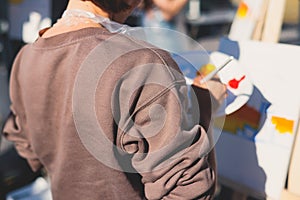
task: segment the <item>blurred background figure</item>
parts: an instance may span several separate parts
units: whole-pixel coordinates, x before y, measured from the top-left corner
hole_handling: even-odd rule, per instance
[[[187,40],[179,38],[177,32],[185,34],[187,33],[185,19],[185,8],[188,0],[143,0],[139,6],[140,26],[149,28],[150,29],[145,29],[147,37],[147,41],[161,48],[171,52],[179,52],[187,49]]]
[[[144,13],[142,21],[142,25],[145,27],[157,27],[166,28],[174,30],[181,32],[186,33],[185,23],[184,12],[186,3],[187,4],[188,0],[144,0],[142,6],[145,12]]]

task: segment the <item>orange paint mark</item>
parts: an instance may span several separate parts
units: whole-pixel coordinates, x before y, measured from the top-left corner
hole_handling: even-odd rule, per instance
[[[241,18],[247,17],[246,16],[247,14],[249,9],[247,4],[246,3],[242,1],[239,5],[237,12],[237,16]]]
[[[228,84],[231,88],[236,89],[238,89],[239,85],[239,83],[245,78],[245,74],[244,76],[242,76],[239,80],[233,79],[228,82]]]
[[[277,131],[282,134],[284,133],[288,133],[292,134],[293,133],[294,121],[279,117],[273,116],[272,115],[272,120],[271,118],[272,124],[274,124]]]

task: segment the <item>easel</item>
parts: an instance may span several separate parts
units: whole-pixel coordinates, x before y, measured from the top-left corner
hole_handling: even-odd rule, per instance
[[[288,175],[288,181],[287,188],[283,190],[281,198],[281,200],[300,200],[300,193],[299,189],[300,187],[300,170],[299,172],[300,164],[300,159],[299,161],[300,155],[300,122],[298,125],[298,129],[293,148],[293,152],[292,153],[291,158]]]
[[[275,0],[277,1],[269,0],[265,0],[261,7],[260,14],[257,20],[257,22],[252,35],[252,40],[257,40],[265,42],[270,42],[277,43],[279,40],[285,7],[286,0]],[[300,170],[299,172],[300,166],[300,122],[298,122],[298,127],[297,134],[295,137],[295,141],[292,150],[287,180],[287,187],[282,192],[280,200],[300,200]],[[233,195],[232,200],[246,200],[248,195],[247,196],[247,192],[243,192],[242,190],[236,190]],[[271,199],[267,197],[267,200],[271,200]]]

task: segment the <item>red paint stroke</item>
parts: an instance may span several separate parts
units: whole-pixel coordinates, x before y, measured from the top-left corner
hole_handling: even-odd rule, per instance
[[[242,76],[239,80],[233,79],[228,82],[228,84],[231,88],[236,89],[238,88],[240,83],[245,77],[245,76],[246,75]]]

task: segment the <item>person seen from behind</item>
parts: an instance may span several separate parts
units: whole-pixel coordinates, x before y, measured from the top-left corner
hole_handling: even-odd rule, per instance
[[[34,43],[28,44],[21,49],[14,61],[10,84],[11,112],[2,132],[8,140],[13,141],[19,154],[27,160],[34,172],[44,167],[49,177],[53,200],[82,199],[94,200],[99,199],[213,199],[216,181],[215,164],[210,129],[213,113],[224,98],[225,88],[217,78],[201,85],[197,76],[193,85],[194,110],[199,110],[198,114],[189,115],[187,108],[187,86],[184,78],[176,63],[167,52],[145,42],[114,31],[112,21],[122,24],[141,0],[69,0],[67,8],[61,19],[51,27],[40,31],[40,35]]]

